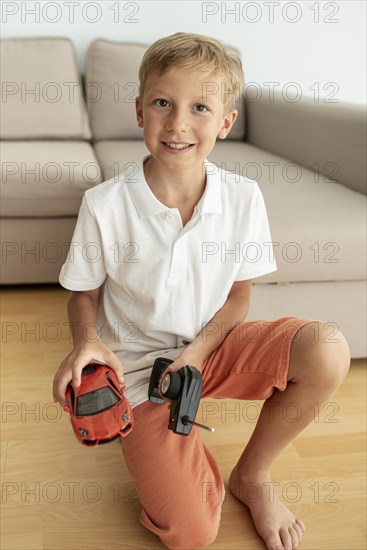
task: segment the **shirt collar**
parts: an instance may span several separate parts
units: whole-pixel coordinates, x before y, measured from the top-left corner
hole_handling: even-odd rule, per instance
[[[159,201],[153,193],[147,183],[144,174],[143,166],[144,162],[151,155],[147,154],[138,160],[137,165],[138,169],[136,173],[126,177],[126,183],[132,198],[141,218],[152,216],[171,209]],[[220,179],[220,169],[214,164],[205,159],[204,162],[206,173],[206,187],[202,196],[197,205],[198,210],[201,214],[212,213],[222,214],[221,182]]]

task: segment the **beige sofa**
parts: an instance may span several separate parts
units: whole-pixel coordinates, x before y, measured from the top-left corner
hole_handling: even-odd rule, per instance
[[[278,271],[254,281],[249,319],[272,319],[283,316],[301,316],[319,319],[329,324],[330,344],[337,326],[347,335],[353,357],[366,357],[366,114],[363,106],[341,103],[314,102],[310,97],[293,101],[281,93],[270,94],[266,87],[259,90],[248,88],[246,98],[240,107],[240,116],[229,139],[217,143],[209,159],[219,166],[258,181],[267,205]],[[135,119],[134,104],[138,83],[138,66],[147,45],[97,40],[90,44],[87,54],[84,87],[78,67],[74,45],[66,38],[3,39],[1,46],[3,91],[1,126],[1,153],[2,167],[1,196],[2,284],[57,283],[59,271],[67,253],[83,192],[88,188],[113,177],[125,169],[134,169],[133,161],[147,152]]]

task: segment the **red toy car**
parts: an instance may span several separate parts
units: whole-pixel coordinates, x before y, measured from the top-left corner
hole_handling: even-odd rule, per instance
[[[81,378],[81,383],[79,388],[76,392],[71,383],[68,384],[65,396],[68,406],[63,410],[69,412],[73,429],[78,440],[85,445],[94,446],[112,441],[119,437],[124,437],[129,434],[133,427],[134,420],[131,406],[121,389],[114,370],[106,365],[92,363],[83,368]]]

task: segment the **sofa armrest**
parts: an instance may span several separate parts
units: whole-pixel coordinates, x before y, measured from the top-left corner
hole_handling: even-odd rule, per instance
[[[261,98],[246,98],[246,112],[247,128],[246,141],[258,147],[283,157],[320,174],[318,181],[334,180],[356,191],[366,194],[366,106],[340,102],[334,103],[314,102],[313,97],[303,97],[296,102],[290,101],[283,93],[271,93],[263,88]]]

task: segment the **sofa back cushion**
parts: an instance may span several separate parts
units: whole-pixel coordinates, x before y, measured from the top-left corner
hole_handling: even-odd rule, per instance
[[[91,135],[74,46],[68,38],[39,38],[27,38],[5,39],[1,41],[1,59],[2,101],[0,130],[2,139],[91,139]]]
[[[149,48],[147,44],[110,41],[102,39],[96,39],[91,44],[87,52],[85,79],[87,105],[92,132],[95,140],[110,139],[143,139],[143,130],[137,126],[135,111],[135,97],[138,96],[139,80],[138,75],[140,63],[145,52]],[[245,135],[244,110],[244,100],[239,100],[237,108],[239,112],[237,119],[227,139],[243,140]],[[240,54],[235,48],[228,46],[228,50]]]
[[[143,130],[137,126],[135,111],[135,98],[138,94],[138,71],[141,60],[148,46],[141,44],[116,42],[100,39],[92,41],[87,52],[85,75],[85,90],[87,106],[91,128],[95,140],[108,139],[143,139]]]

